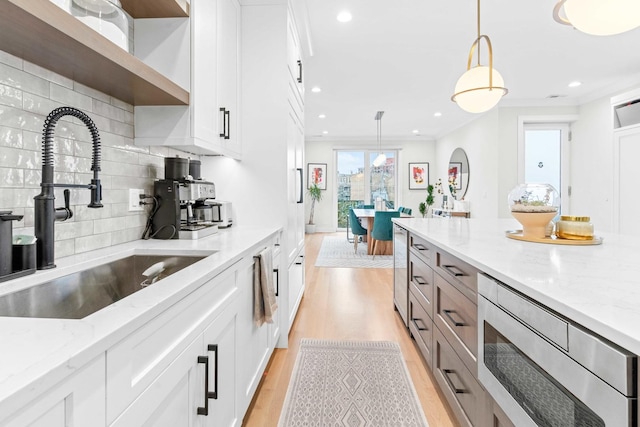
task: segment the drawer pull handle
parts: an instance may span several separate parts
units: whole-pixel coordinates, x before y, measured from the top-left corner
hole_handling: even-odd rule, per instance
[[[207,389],[207,398],[212,399],[218,400],[218,358],[219,354],[218,349],[218,344],[208,344],[208,352],[215,352],[214,363],[214,391],[212,392],[208,391],[208,386]]]
[[[414,244],[413,246],[420,251],[430,250],[426,247],[426,246],[420,243],[416,243],[418,244]]]
[[[205,400],[204,407],[197,407],[197,415],[203,415],[208,416],[208,407],[209,409],[208,400],[208,389],[209,367],[209,360],[208,356],[198,356],[197,363],[201,363],[205,364],[205,373],[204,396]]]
[[[456,388],[451,380],[449,376],[451,374],[456,374],[457,377],[457,375],[455,371],[450,369],[443,369],[442,371],[444,375],[443,376],[446,382],[450,388],[451,389],[457,394],[462,394],[466,392],[467,391],[463,388]]]
[[[422,319],[420,318],[412,318],[412,321],[418,331],[427,331],[428,329],[426,325]],[[418,325],[418,321],[422,323],[423,326],[422,327]]]
[[[276,287],[275,292],[275,296],[278,297],[279,295],[279,269],[275,268],[277,269],[273,269],[273,272],[276,273],[276,277],[275,286]]]
[[[414,276],[413,279],[418,285],[423,286],[428,284],[424,279],[422,276]]]
[[[453,318],[451,314],[453,313],[457,313],[453,310],[443,310],[443,314],[457,327],[465,326],[466,325],[462,322],[459,322],[454,319]]]
[[[452,265],[442,265],[442,268],[448,272],[450,274],[456,277],[465,276],[465,274],[463,271]]]

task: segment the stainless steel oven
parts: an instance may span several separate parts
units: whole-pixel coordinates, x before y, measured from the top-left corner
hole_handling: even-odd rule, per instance
[[[478,376],[482,384],[516,426],[609,427],[636,427],[638,422],[637,393],[637,356],[609,342],[488,276],[478,274],[478,333],[479,337]]]

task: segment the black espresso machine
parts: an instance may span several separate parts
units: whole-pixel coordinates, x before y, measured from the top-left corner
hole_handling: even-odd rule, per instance
[[[195,239],[216,233],[218,229],[218,225],[212,221],[211,215],[205,215],[210,210],[215,198],[215,184],[204,180],[200,176],[200,161],[177,157],[165,158],[165,179],[161,179],[154,182],[154,193],[155,207],[152,212],[151,223],[151,237],[158,239]]]

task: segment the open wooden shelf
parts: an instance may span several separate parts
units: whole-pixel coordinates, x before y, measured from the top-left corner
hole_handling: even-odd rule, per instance
[[[178,85],[61,9],[48,0],[1,0],[0,5],[0,49],[133,105],[189,105],[189,93]]]
[[[158,18],[181,17],[189,17],[189,3],[185,0],[121,0],[122,7],[135,19],[142,18]]]

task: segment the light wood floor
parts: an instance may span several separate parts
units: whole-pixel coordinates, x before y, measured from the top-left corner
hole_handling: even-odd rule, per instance
[[[246,427],[270,427],[277,426],[301,338],[327,339],[378,340],[395,341],[399,343],[430,427],[448,427],[457,425],[444,399],[436,388],[435,380],[420,357],[418,351],[393,306],[393,269],[343,268],[316,268],[314,265],[323,237],[328,234],[319,233],[306,236],[306,290],[297,316],[289,335],[289,349],[276,349],[259,388],[243,423]]]

